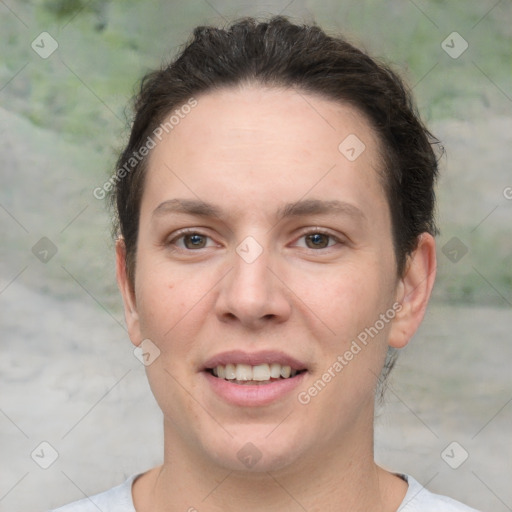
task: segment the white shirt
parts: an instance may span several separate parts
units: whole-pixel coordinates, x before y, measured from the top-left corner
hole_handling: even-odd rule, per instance
[[[52,512],[98,512],[99,509],[103,512],[136,512],[133,502],[131,489],[133,482],[138,475],[133,475],[122,484],[102,493],[81,500],[59,508]],[[410,476],[403,475],[409,486],[405,497],[397,512],[478,512],[478,511],[452,499],[447,497],[431,493],[419,483]]]

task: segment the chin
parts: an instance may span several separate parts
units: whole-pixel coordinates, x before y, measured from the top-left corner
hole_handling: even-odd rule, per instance
[[[275,433],[271,430],[276,427],[277,423],[271,428],[267,425],[257,428],[245,425],[238,428],[236,434],[232,439],[224,436],[222,440],[217,441],[209,440],[203,443],[203,449],[210,454],[213,463],[227,470],[236,472],[253,473],[273,472],[285,469],[302,457],[305,450],[304,441],[298,438],[296,429],[294,434],[287,428],[283,428],[281,432],[277,433],[278,425]]]

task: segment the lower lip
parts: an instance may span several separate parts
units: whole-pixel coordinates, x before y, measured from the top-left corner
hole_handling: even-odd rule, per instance
[[[265,406],[287,396],[301,384],[307,372],[300,373],[295,376],[290,378],[273,381],[267,384],[255,385],[242,385],[230,382],[224,379],[218,378],[206,371],[201,372],[205,377],[207,382],[216,394],[226,401],[234,405],[245,407]]]

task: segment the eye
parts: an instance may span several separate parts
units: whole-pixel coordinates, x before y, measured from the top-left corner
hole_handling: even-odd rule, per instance
[[[316,231],[305,234],[299,240],[304,240],[304,246],[298,242],[297,245],[311,249],[323,249],[334,245],[339,242],[334,236],[328,233],[323,232],[319,231]]]
[[[180,249],[187,250],[194,250],[201,249],[215,245],[213,241],[208,236],[203,234],[199,232],[189,232],[180,235],[176,237],[169,242],[170,245],[173,245]]]

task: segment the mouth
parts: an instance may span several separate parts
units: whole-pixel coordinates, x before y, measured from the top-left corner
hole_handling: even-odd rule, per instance
[[[266,385],[276,381],[290,379],[306,371],[306,369],[297,369],[293,368],[289,365],[283,365],[279,363],[264,363],[256,365],[252,365],[240,363],[230,363],[225,365],[220,364],[212,368],[207,368],[206,371],[216,378],[222,379],[235,384],[244,385]]]
[[[298,360],[283,353],[275,351],[264,351],[252,354],[240,351],[233,351],[220,354],[208,360],[204,365],[201,373],[206,377],[205,382],[215,394],[232,405],[248,407],[253,406],[264,406],[290,396],[293,392],[303,381],[308,371],[307,366]]]

